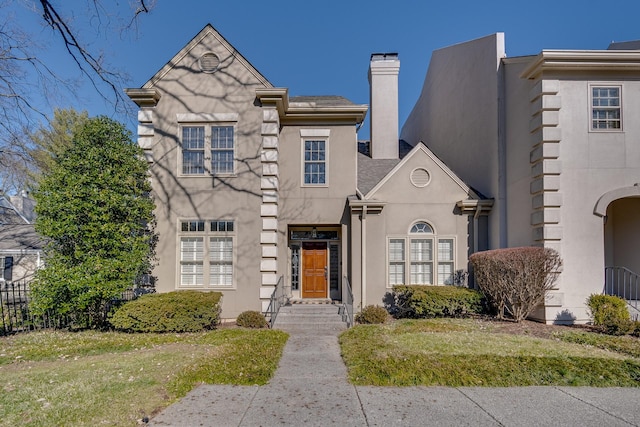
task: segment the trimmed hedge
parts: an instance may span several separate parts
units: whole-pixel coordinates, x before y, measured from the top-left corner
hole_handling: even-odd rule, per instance
[[[387,310],[383,307],[370,305],[363,308],[362,311],[356,314],[355,319],[358,323],[363,324],[381,324],[386,322],[388,318],[389,314]]]
[[[236,319],[236,325],[247,328],[265,328],[269,326],[263,314],[257,311],[243,311]]]
[[[127,303],[118,309],[109,320],[116,330],[128,332],[195,332],[204,330],[215,329],[219,323],[221,292],[176,291],[167,293],[149,294]]]
[[[433,286],[411,285],[395,285],[391,294],[392,300],[387,306],[387,310],[396,318],[420,318],[443,317],[461,317],[476,314],[481,314],[485,312],[484,295],[480,292],[472,289],[455,286]]]

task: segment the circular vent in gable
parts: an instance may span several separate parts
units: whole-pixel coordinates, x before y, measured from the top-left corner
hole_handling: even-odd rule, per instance
[[[420,188],[428,185],[431,178],[429,173],[426,169],[422,168],[415,168],[411,173],[410,179],[413,185]]]
[[[206,53],[200,57],[199,62],[201,70],[206,73],[212,73],[216,71],[219,65],[220,61],[217,55],[210,53]]]

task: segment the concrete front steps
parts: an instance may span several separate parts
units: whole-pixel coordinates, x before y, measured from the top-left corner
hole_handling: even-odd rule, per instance
[[[342,304],[327,303],[323,300],[316,302],[294,302],[281,307],[274,324],[274,329],[283,330],[289,332],[300,332],[305,331],[314,332],[337,332],[347,329],[347,323],[343,321],[342,310]]]

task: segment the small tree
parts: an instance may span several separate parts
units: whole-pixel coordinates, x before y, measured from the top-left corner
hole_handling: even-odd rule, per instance
[[[562,261],[558,253],[554,249],[538,247],[522,247],[516,248],[500,249],[475,253],[469,258],[473,266],[476,283],[480,289],[496,308],[498,318],[503,318],[506,311],[515,321],[519,322],[529,316],[536,307],[543,303],[547,292],[552,289],[562,265]]]
[[[45,268],[39,271],[32,287],[35,307],[38,311],[54,310],[59,314],[78,316],[88,315],[91,322],[98,325],[104,321],[103,314],[107,303],[126,289],[132,287],[136,279],[150,270],[156,239],[152,230],[154,205],[150,195],[150,185],[147,178],[148,166],[142,155],[141,149],[132,142],[130,133],[121,124],[106,117],[89,118],[75,133],[71,146],[56,157],[49,173],[43,176],[34,195],[37,202],[36,230],[48,240],[45,257]]]

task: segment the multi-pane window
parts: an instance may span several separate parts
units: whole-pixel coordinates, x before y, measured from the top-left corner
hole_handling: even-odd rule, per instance
[[[232,237],[210,237],[210,285],[215,286],[233,286],[233,242]]]
[[[211,128],[211,172],[214,174],[230,174],[234,172],[234,128],[231,126],[218,126]]]
[[[304,185],[322,185],[326,184],[326,140],[304,140]]]
[[[433,252],[432,248],[433,244],[433,239],[411,239],[410,240],[411,251],[410,270],[410,284],[428,284],[433,283]]]
[[[592,92],[591,95],[592,109],[591,126],[593,130],[617,130],[621,129],[621,88],[618,86],[600,86],[591,88]]]
[[[182,127],[182,173],[190,175],[205,174],[204,163],[205,144],[204,127]]]
[[[453,268],[454,264],[453,243],[453,239],[438,239],[438,284],[453,284]]]
[[[435,235],[431,226],[425,222],[416,222],[411,228],[409,235],[405,237],[393,237],[388,240],[388,285],[409,284],[423,285],[428,284],[452,284],[454,268],[454,238],[439,238]],[[409,255],[405,257],[405,248],[408,248]]]
[[[181,221],[180,228],[180,253],[179,257],[180,271],[180,287],[186,287],[195,286],[232,287],[234,283],[233,271],[234,267],[234,222],[230,220],[213,220],[209,221],[197,220]]]
[[[389,284],[392,285],[405,284],[405,275],[404,271],[405,261],[405,239],[389,239]]]
[[[180,282],[182,286],[200,286],[204,285],[204,262],[203,264],[204,256],[203,237],[182,237],[180,243],[180,274],[181,278]]]
[[[187,175],[203,175],[207,172],[213,174],[234,174],[234,126],[182,126],[182,174]]]

